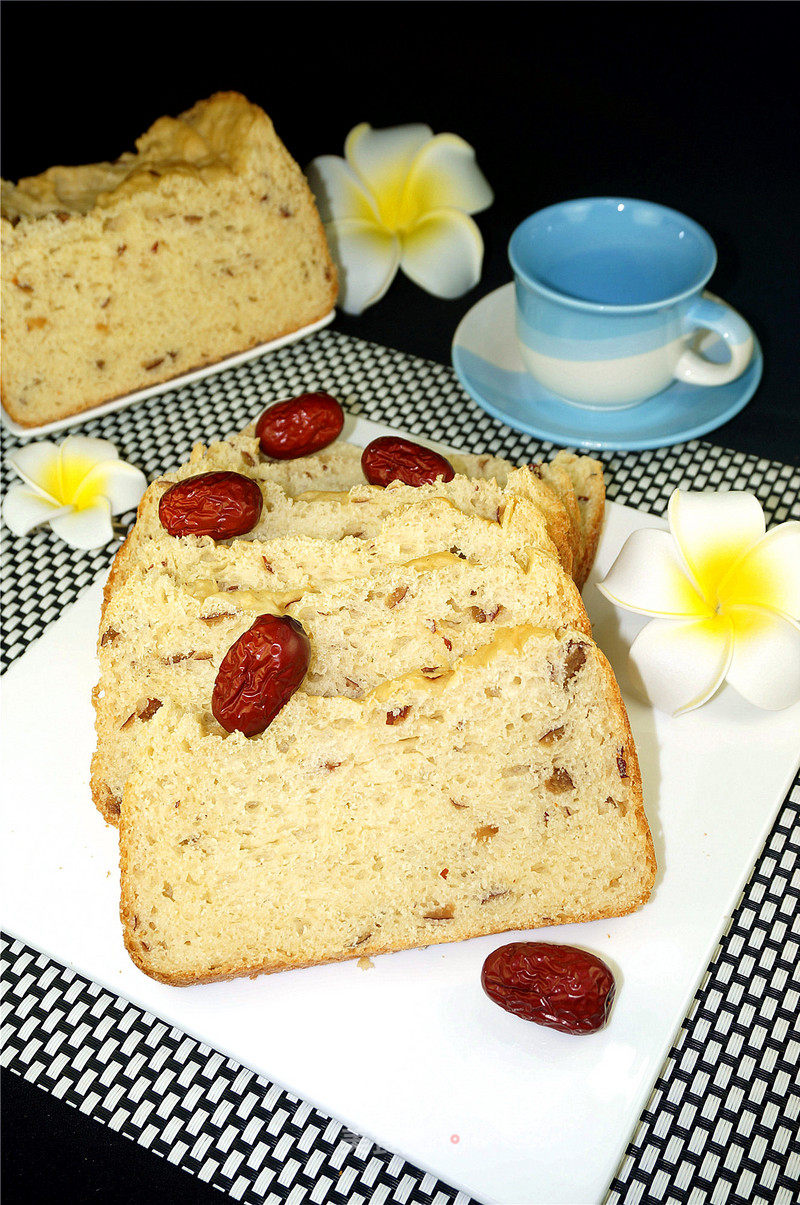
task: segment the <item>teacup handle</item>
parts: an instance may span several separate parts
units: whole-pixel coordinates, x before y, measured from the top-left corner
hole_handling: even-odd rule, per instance
[[[674,372],[675,377],[690,384],[704,386],[723,385],[736,379],[745,371],[752,358],[754,343],[752,330],[740,314],[725,303],[706,292],[694,302],[685,318],[687,330],[709,330],[718,334],[726,343],[731,358],[725,363],[715,363],[692,349],[688,349],[681,355]]]

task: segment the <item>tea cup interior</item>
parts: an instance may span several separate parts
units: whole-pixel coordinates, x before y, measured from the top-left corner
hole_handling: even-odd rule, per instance
[[[620,198],[593,198],[554,205],[529,217],[514,231],[509,249],[512,267],[518,277],[531,288],[569,305],[609,308],[647,308],[678,300],[700,289],[712,275],[716,262],[716,252],[711,238],[696,222],[672,209],[642,201]]]

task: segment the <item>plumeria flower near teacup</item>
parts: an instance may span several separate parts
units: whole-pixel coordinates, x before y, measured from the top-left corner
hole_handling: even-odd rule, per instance
[[[752,494],[738,491],[711,493],[674,491],[668,506],[669,530],[638,529],[628,539],[599,588],[615,605],[652,618],[630,646],[630,665],[638,687],[655,707],[674,715],[686,713],[710,700],[725,681],[755,706],[770,710],[782,709],[800,700],[800,522],[786,522],[767,532],[762,507]]]
[[[60,445],[45,441],[30,444],[8,456],[8,462],[23,480],[11,486],[3,504],[3,521],[16,536],[26,535],[35,528],[48,524],[57,535],[73,547],[88,550],[102,547],[114,538],[112,515],[121,514],[136,507],[146,487],[146,479],[140,470],[121,460],[113,443],[97,438],[70,435]]]
[[[317,157],[307,171],[340,275],[340,307],[355,316],[384,296],[399,268],[416,284],[439,298],[458,298],[480,280],[484,241],[471,215],[487,208],[493,201],[493,192],[479,168],[471,145],[452,133],[435,134],[427,124],[408,124],[377,130],[362,122],[347,135],[344,158],[332,155]]]

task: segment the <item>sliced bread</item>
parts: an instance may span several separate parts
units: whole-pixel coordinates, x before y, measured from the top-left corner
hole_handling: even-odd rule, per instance
[[[261,484],[267,513],[271,511],[280,490],[291,498],[312,497],[317,492],[344,494],[356,487],[368,490],[360,465],[361,449],[341,441],[315,455],[286,462],[266,461],[261,455],[252,427],[223,441],[195,446],[188,463],[158,479],[147,491],[140,504],[136,527],[118,554],[111,574],[109,592],[121,580],[132,564],[163,559],[164,534],[157,519],[159,498],[174,481],[210,471],[234,471],[253,478]],[[496,489],[527,497],[537,508],[568,572],[588,559],[583,547],[584,531],[570,485],[571,466],[561,465],[558,454],[551,466],[532,466],[533,472],[515,468],[509,462],[486,456],[451,454],[451,460],[459,476],[494,482],[494,490],[486,499],[466,504],[467,512],[489,515],[503,503]],[[280,526],[286,507],[276,515],[262,517],[262,522],[247,538],[265,539],[284,533]],[[575,473],[580,475],[582,490],[594,471],[602,488],[602,468],[587,457],[575,457]],[[423,487],[439,496],[449,497],[456,505],[464,506],[465,487],[462,481],[448,490],[437,487]],[[602,519],[603,495],[598,504],[593,499],[593,556]],[[558,478],[559,490],[549,478]],[[366,495],[358,493],[359,505]]]
[[[462,514],[439,499],[403,510],[407,530],[425,530],[414,515],[446,508],[439,518],[434,550],[405,561],[401,543],[375,539],[386,559],[375,565],[375,548],[362,550],[360,541],[330,542],[300,538],[263,545],[274,558],[275,566],[260,557],[246,564],[238,582],[231,582],[230,563],[221,581],[203,561],[204,574],[179,583],[164,568],[134,569],[108,602],[98,648],[101,672],[94,698],[98,741],[92,767],[92,790],[97,807],[114,823],[126,780],[135,765],[143,725],[168,698],[186,709],[206,710],[224,654],[261,613],[286,614],[300,622],[312,642],[312,660],[302,689],[310,693],[358,697],[386,679],[419,667],[433,676],[490,641],[496,628],[530,622],[553,629],[570,626],[589,634],[590,626],[577,589],[552,556],[535,549],[520,550],[503,538],[508,530]],[[483,536],[482,558],[472,559],[452,541],[460,534]],[[298,546],[308,559],[296,576],[294,564],[280,565],[287,543]],[[322,553],[338,552],[337,575],[326,579]]]
[[[432,679],[417,670],[385,682],[359,699],[297,691],[266,731],[256,738],[225,732],[205,712],[166,701],[146,724],[146,752],[125,787],[121,818],[122,917],[126,947],[142,971],[169,984],[187,984],[381,953],[497,932],[618,915],[642,905],[653,886],[655,863],[633,743],[613,673],[594,643],[579,629],[555,632],[526,625],[497,629],[491,642]]]

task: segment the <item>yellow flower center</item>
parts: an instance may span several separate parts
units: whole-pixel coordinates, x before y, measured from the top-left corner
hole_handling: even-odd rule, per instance
[[[416,198],[404,189],[390,191],[376,198],[377,205],[381,223],[389,233],[401,235],[408,232],[416,223],[420,215],[420,208]]]
[[[98,467],[95,462],[85,457],[71,456],[65,460],[59,455],[43,472],[40,482],[41,487],[56,501],[62,506],[70,506],[79,511],[90,508],[104,494],[106,482],[106,474],[96,470]]]
[[[715,615],[727,614],[731,607],[744,605],[755,600],[764,601],[772,592],[776,584],[759,558],[749,555],[750,549],[742,556],[740,548],[731,548],[721,541],[716,541],[692,562],[691,568],[702,600]]]

